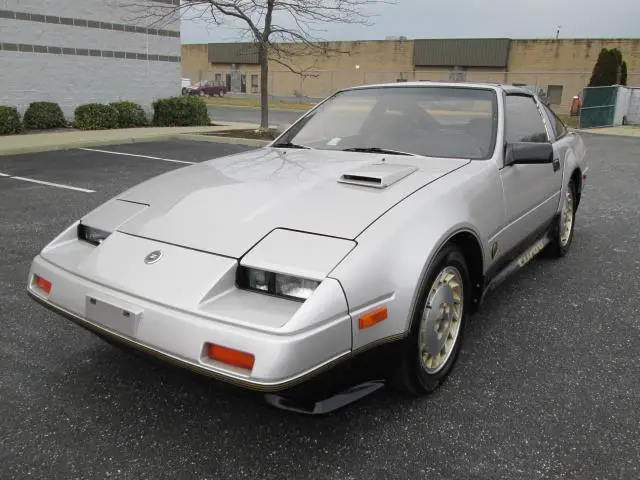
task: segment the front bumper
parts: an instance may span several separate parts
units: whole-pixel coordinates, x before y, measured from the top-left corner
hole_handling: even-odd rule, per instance
[[[315,328],[292,334],[281,334],[262,332],[194,315],[99,285],[55,265],[38,255],[33,261],[29,274],[28,294],[37,302],[100,336],[202,374],[251,390],[263,392],[281,392],[301,384],[350,356],[351,318],[347,315],[323,324]],[[106,299],[111,304],[134,313],[136,325],[123,329],[105,319],[88,318],[87,303],[90,298]],[[206,343],[213,343],[255,354],[255,366],[250,372],[216,362],[206,356]],[[54,285],[48,296],[32,284],[33,274],[43,276]]]

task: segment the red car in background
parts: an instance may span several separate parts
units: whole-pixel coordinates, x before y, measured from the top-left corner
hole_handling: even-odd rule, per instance
[[[213,81],[202,81],[204,82],[198,82],[186,90],[189,95],[210,96],[222,96],[228,91],[225,85],[219,82]]]

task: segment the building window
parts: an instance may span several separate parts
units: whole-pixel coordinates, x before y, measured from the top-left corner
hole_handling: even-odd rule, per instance
[[[258,75],[256,74],[252,74],[251,77],[251,92],[254,93],[258,93],[259,91],[258,79]]]
[[[546,95],[548,104],[556,105],[560,105],[562,103],[563,85],[548,85],[547,93]]]
[[[214,78],[216,83],[221,83],[222,79],[221,73],[216,73]]]

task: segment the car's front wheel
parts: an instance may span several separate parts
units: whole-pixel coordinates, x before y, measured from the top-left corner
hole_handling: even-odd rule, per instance
[[[418,301],[411,324],[410,334],[406,341],[400,368],[392,384],[404,391],[421,394],[429,393],[437,389],[449,374],[456,360],[460,350],[467,313],[468,295],[470,295],[469,273],[463,254],[454,246],[448,246],[439,252],[420,287]]]
[[[560,214],[556,228],[549,244],[546,250],[547,255],[553,257],[562,257],[567,254],[573,239],[575,222],[575,216],[577,204],[576,201],[576,188],[572,179],[568,185],[565,193],[562,199],[562,205]]]

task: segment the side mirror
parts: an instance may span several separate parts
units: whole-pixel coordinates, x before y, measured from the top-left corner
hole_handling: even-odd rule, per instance
[[[519,142],[507,144],[505,154],[505,166],[517,164],[552,164],[554,155],[552,144],[547,142],[543,143],[537,142]]]

